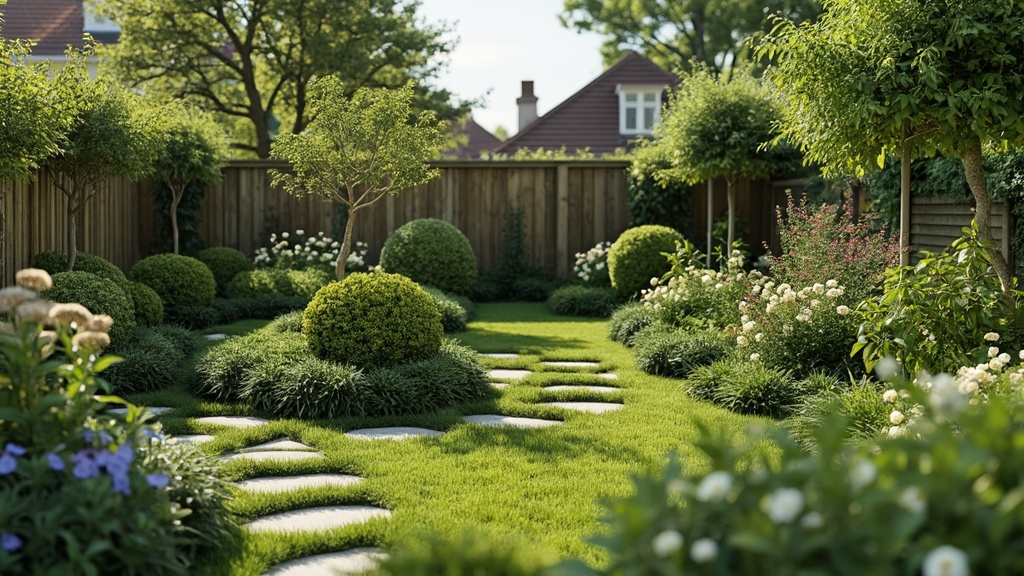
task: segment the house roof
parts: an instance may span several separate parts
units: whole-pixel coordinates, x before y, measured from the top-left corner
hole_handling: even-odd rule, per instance
[[[466,144],[461,144],[454,151],[449,153],[460,159],[478,158],[482,152],[495,150],[503,142],[470,117],[463,121],[454,123],[451,127],[452,134],[457,135],[464,134],[468,139]]]
[[[33,54],[39,56],[62,56],[69,45],[79,47],[83,45],[84,24],[83,0],[9,0],[2,10],[5,22],[0,32],[3,37],[34,40],[37,44],[33,49]],[[119,35],[116,31],[112,33],[92,33],[95,40],[105,43],[116,43]]]
[[[678,79],[636,52],[629,52],[626,56],[569,98],[518,132],[495,149],[496,153],[513,153],[522,148],[560,149],[564,146],[570,152],[588,147],[592,153],[609,153],[624,147],[631,138],[619,134],[619,103],[615,88],[619,85],[653,85],[676,86]]]

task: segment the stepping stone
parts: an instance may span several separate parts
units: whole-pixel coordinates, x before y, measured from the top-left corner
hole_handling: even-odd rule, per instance
[[[212,441],[216,438],[211,435],[199,434],[197,435],[189,435],[173,436],[172,438],[183,444],[201,444]]]
[[[576,368],[595,368],[599,366],[599,363],[587,361],[546,361],[542,363],[549,366]]]
[[[533,372],[526,370],[500,369],[496,369],[488,372],[488,377],[492,379],[502,379],[515,380],[522,379],[531,374]]]
[[[237,450],[241,453],[248,452],[275,451],[314,451],[315,449],[311,447],[295,441],[285,438]]]
[[[618,378],[617,374],[613,373],[601,373],[596,375],[598,376],[605,379],[613,380],[617,380]]]
[[[517,359],[520,357],[519,354],[513,353],[480,353],[479,356],[488,358],[499,359]]]
[[[263,576],[347,576],[367,573],[376,567],[377,563],[386,558],[387,554],[379,548],[357,548],[340,552],[316,555],[289,561],[278,565]]]
[[[222,333],[212,334],[204,335],[205,339],[212,341],[222,340],[227,338],[227,335]]]
[[[258,461],[296,461],[314,459],[321,459],[324,457],[322,453],[303,451],[269,450],[271,451],[256,451],[239,453],[223,456],[222,460],[227,462],[243,459]]]
[[[170,407],[147,407],[148,411],[156,415],[162,415],[175,409]],[[128,409],[125,407],[120,408],[116,408],[110,409],[107,411],[112,414],[125,415],[128,413]]]
[[[486,414],[488,415],[472,415],[463,417],[464,422],[479,424],[485,426],[511,426],[521,428],[540,428],[564,424],[562,421],[546,420],[533,418],[515,417],[500,415]]]
[[[250,522],[247,526],[251,532],[307,532],[337,528],[360,523],[376,518],[388,518],[392,514],[389,510],[373,506],[332,506],[295,510],[262,517]]]
[[[313,474],[295,476],[254,478],[236,483],[243,490],[259,493],[265,493],[284,492],[306,488],[332,487],[334,486],[343,487],[363,482],[363,478],[357,476],[342,474]]]
[[[580,391],[596,393],[611,393],[620,391],[621,389],[616,387],[602,386],[565,385],[556,385],[552,386],[544,387],[543,390],[552,392],[575,391]]]
[[[269,421],[261,418],[240,416],[218,416],[214,417],[204,417],[196,419],[198,422],[212,425],[236,428],[246,428],[260,426],[268,423]]]
[[[616,403],[592,402],[552,402],[541,404],[543,405],[570,410],[597,414],[621,409],[624,405]]]
[[[380,439],[393,440],[399,440],[417,437],[431,437],[440,436],[442,432],[423,428],[413,427],[384,427],[380,428],[370,428],[353,430],[345,433],[346,436],[364,440],[376,440]]]
[[[491,382],[490,384],[493,388],[500,389],[504,389],[508,387],[508,383],[503,383]]]

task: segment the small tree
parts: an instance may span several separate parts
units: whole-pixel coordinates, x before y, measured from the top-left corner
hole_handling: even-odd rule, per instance
[[[340,78],[328,76],[317,80],[312,86],[311,103],[313,118],[303,133],[282,135],[272,146],[272,157],[291,162],[292,172],[271,170],[274,185],[280,185],[293,195],[314,194],[340,203],[347,208],[348,214],[341,253],[336,265],[337,279],[343,280],[345,264],[351,249],[354,221],[359,212],[389,194],[398,194],[401,190],[424,183],[438,176],[440,171],[426,163],[448,139],[443,125],[432,112],[413,113],[410,104],[414,96],[412,82],[399,89],[358,89],[350,99]]]
[[[158,143],[156,156],[153,166],[153,175],[165,182],[171,194],[170,213],[174,254],[179,254],[178,207],[189,183],[204,185],[219,180],[226,162],[227,140],[225,132],[210,115],[174,102],[163,107],[160,121],[155,130]]]
[[[737,178],[767,178],[773,170],[774,154],[765,147],[774,137],[773,123],[778,116],[776,105],[758,80],[741,71],[734,71],[730,80],[716,77],[704,67],[682,77],[679,88],[673,95],[655,132],[659,147],[664,147],[663,156],[670,163],[660,177],[692,184],[721,177],[727,180],[728,217],[727,250],[731,249],[734,239],[734,185]]]
[[[107,77],[90,78],[85,62],[93,50],[89,46],[83,50],[69,50],[67,63],[57,74],[55,79],[58,98],[70,111],[70,124],[64,149],[44,162],[55,175],[55,184],[67,198],[67,231],[68,271],[73,268],[77,252],[77,222],[87,204],[99,191],[105,180],[115,177],[142,178],[151,173],[156,147],[149,128],[151,123],[143,114],[138,96]]]

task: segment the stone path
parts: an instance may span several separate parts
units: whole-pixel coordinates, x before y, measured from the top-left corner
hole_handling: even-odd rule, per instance
[[[219,333],[215,333],[217,334],[212,334],[204,335],[205,340],[216,341],[226,339],[228,336],[225,334]]]
[[[390,518],[391,511],[381,507],[364,505],[318,507],[288,511],[256,518],[246,526],[249,531],[257,533],[306,532],[331,529],[361,523],[378,518]],[[299,558],[279,564],[263,576],[324,576],[365,574],[388,554],[379,548],[356,548],[348,550]],[[334,473],[318,473],[287,476],[258,477],[236,482],[239,489],[252,493],[271,494],[328,487],[348,487],[364,482],[364,478],[355,475]],[[325,456],[312,447],[288,438],[280,438],[264,443],[239,449],[234,453],[221,456],[225,461],[244,459],[255,461],[288,461],[321,459]],[[442,432],[423,428],[399,426],[350,430],[344,435],[355,440],[402,440],[442,436]],[[493,414],[477,414],[462,417],[463,422],[485,426],[508,426],[522,428],[543,428],[561,425],[563,421]],[[240,416],[214,416],[195,419],[202,424],[230,428],[245,428],[261,426],[269,422],[265,419]],[[599,414],[623,408],[623,404],[606,402],[547,402],[538,404],[568,410]],[[488,374],[492,387],[506,389],[534,372],[528,370],[512,369],[491,369]],[[618,387],[586,385],[551,385],[541,389],[551,392],[585,392],[603,394],[621,391]],[[569,361],[544,361],[542,365],[571,370],[599,368],[599,362]],[[215,436],[207,434],[194,434],[174,437],[181,443],[200,444],[214,440]],[[518,359],[520,355],[512,353],[486,353],[480,357],[497,359]],[[584,373],[612,380],[618,379],[615,373]],[[172,408],[159,407],[150,409],[153,413],[162,414]],[[227,337],[222,334],[211,334],[206,339],[217,340]]]

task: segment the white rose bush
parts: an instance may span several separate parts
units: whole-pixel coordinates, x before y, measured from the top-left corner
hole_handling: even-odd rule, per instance
[[[292,232],[272,233],[269,238],[269,245],[256,250],[253,260],[254,267],[299,270],[315,268],[333,272],[341,252],[341,242],[322,232],[307,235],[302,229]],[[353,272],[366,272],[369,268],[366,259],[370,247],[365,243],[357,240],[354,244],[346,262],[346,270]]]

